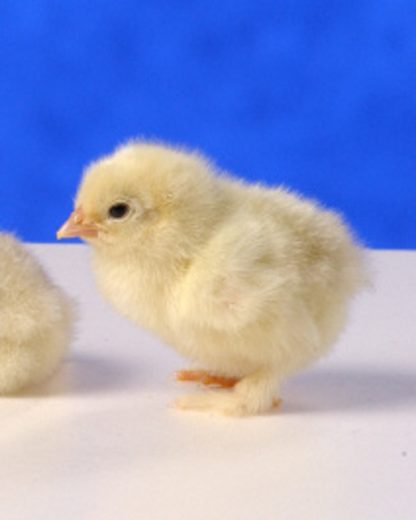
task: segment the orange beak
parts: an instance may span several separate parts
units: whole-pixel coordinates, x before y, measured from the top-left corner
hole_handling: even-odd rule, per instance
[[[57,239],[68,238],[73,238],[77,237],[82,238],[94,238],[98,236],[98,227],[95,223],[91,222],[85,222],[85,217],[81,208],[76,208],[71,214],[67,221],[60,228],[57,233]]]

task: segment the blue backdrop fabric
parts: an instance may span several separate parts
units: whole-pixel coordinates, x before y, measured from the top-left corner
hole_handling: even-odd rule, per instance
[[[196,147],[214,158],[220,166],[250,180],[259,180],[271,184],[284,184],[343,212],[366,244],[372,247],[416,248],[415,216],[416,184],[416,2],[412,0],[268,0],[176,1],[100,0],[95,1],[3,0],[0,5],[0,149],[0,228],[12,230],[28,241],[54,241],[55,231],[71,209],[72,199],[81,171],[88,162],[128,138],[138,136]]]

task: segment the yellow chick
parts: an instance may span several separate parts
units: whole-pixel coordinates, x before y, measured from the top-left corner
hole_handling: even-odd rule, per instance
[[[61,360],[70,338],[72,326],[72,304],[62,291],[53,284],[35,259],[18,240],[8,234],[0,233],[0,270],[1,274],[0,287],[0,394],[11,394],[48,377],[56,368]]]
[[[151,143],[132,142],[87,167],[76,198],[74,212],[58,232],[58,238],[79,236],[86,239],[93,248],[93,269],[102,292],[123,315],[156,333],[183,355],[197,363],[199,370],[180,372],[178,378],[226,387],[183,396],[176,401],[177,408],[213,411],[228,415],[257,414],[272,409],[284,378],[309,365],[330,349],[345,324],[348,302],[364,281],[362,252],[339,216],[283,189],[250,185],[219,172],[201,155]]]

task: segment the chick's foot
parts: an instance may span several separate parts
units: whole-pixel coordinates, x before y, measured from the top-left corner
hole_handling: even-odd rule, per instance
[[[211,412],[226,416],[236,416],[236,417],[263,413],[279,407],[281,403],[281,399],[274,398],[269,406],[253,406],[249,403],[240,395],[232,391],[230,392],[220,390],[198,394],[191,394],[185,395],[177,399],[174,403],[175,408],[181,410],[201,411]]]
[[[179,410],[201,411],[211,412],[226,416],[241,416],[252,415],[266,412],[280,407],[282,403],[281,398],[273,398],[271,405],[260,407],[251,405],[245,401],[243,397],[233,392],[219,390],[206,393],[196,394],[187,394],[175,400],[174,407]]]
[[[176,408],[182,410],[205,411],[217,413],[222,415],[233,416],[240,416],[247,415],[248,411],[245,406],[244,400],[239,396],[233,392],[229,392],[225,390],[219,390],[221,391],[185,395],[177,399],[174,404]]]
[[[183,370],[175,372],[175,376],[177,381],[186,382],[198,382],[204,385],[209,386],[215,386],[223,388],[231,388],[235,386],[239,381],[239,379],[230,377],[220,376],[201,370]]]
[[[266,370],[262,370],[244,378],[234,384],[233,388],[229,390],[224,389],[187,395],[179,398],[175,403],[176,408],[185,410],[208,411],[230,416],[239,416],[259,414],[269,411],[273,408],[279,406],[280,401],[274,397],[278,387],[278,382],[274,373]]]

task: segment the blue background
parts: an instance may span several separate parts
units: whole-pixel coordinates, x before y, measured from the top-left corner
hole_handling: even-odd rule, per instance
[[[91,2],[2,0],[0,9],[0,227],[15,231],[27,241],[53,241],[55,232],[71,208],[71,201],[83,166],[130,136],[143,136],[196,147],[213,157],[219,165],[245,178],[285,184],[342,211],[369,247],[416,248],[416,29],[416,2],[412,0],[314,0],[166,1],[112,0]]]

